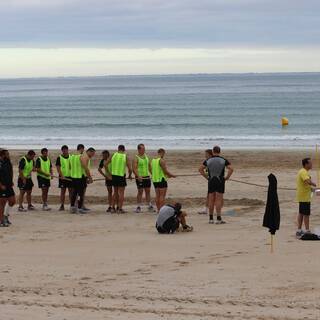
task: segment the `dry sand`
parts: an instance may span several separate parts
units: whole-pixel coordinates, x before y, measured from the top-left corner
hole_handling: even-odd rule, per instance
[[[185,206],[189,214],[190,223],[196,230],[192,233],[180,233],[173,235],[158,235],[154,227],[155,215],[150,213],[134,214],[135,183],[129,181],[127,215],[105,214],[105,188],[102,182],[96,182],[88,188],[88,204],[93,213],[83,216],[57,212],[57,203],[58,188],[54,187],[51,194],[52,211],[21,214],[14,212],[12,216],[13,225],[9,228],[0,230],[0,320],[85,319],[278,319],[320,319],[320,274],[319,243],[296,240],[294,236],[296,208],[293,191],[279,191],[282,217],[281,229],[276,236],[275,254],[270,254],[269,237],[267,230],[261,227],[266,197],[266,189],[228,182],[224,212],[236,214],[226,216],[227,225],[209,225],[207,216],[198,216],[197,211],[203,207],[206,184],[201,177],[182,177],[170,180],[169,195],[172,200],[179,199]],[[225,155],[233,163],[235,170],[234,178],[267,185],[267,175],[271,172],[277,175],[279,186],[294,187],[296,173],[300,165],[300,159],[310,153],[306,151],[246,151],[229,151]],[[167,158],[169,168],[177,174],[196,173],[203,156],[200,152],[176,152],[170,151]],[[320,226],[319,210],[320,198],[313,198],[312,226]],[[12,160],[16,163],[19,152],[13,152]],[[40,192],[35,187],[35,196]]]

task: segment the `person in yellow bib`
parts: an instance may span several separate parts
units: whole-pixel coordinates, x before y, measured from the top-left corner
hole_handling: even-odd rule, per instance
[[[112,198],[113,193],[112,182],[112,175],[111,162],[108,163],[110,156],[110,154],[108,150],[104,150],[102,153],[102,158],[99,164],[98,172],[105,178],[105,185],[107,189],[108,195],[108,208],[106,212],[110,213],[115,209],[113,208],[112,207],[113,203]]]
[[[145,153],[145,148],[144,144],[139,144],[137,148],[138,152],[133,161],[133,171],[135,175],[136,183],[138,191],[137,196],[137,207],[135,211],[137,213],[141,212],[142,204],[143,190],[145,193],[145,198],[148,205],[148,210],[152,212],[154,211],[153,205],[152,205],[150,197],[151,180],[149,172],[151,164],[149,158]]]
[[[50,186],[50,182],[53,177],[53,174],[51,161],[49,157],[48,156],[48,149],[44,147],[41,151],[41,156],[37,158],[36,163],[38,185],[42,192],[42,200],[43,210],[46,211],[52,210],[48,206],[48,194]]]
[[[125,151],[125,145],[118,145],[118,151],[113,154],[111,158],[108,162],[107,165],[111,164],[112,181],[112,185],[114,189],[113,199],[113,203],[112,207],[116,209],[114,210],[119,213],[126,213],[123,209],[124,198],[125,188],[127,184],[126,181],[126,169],[128,170],[129,178],[131,180],[132,170],[130,161]]]
[[[34,159],[36,154],[33,150],[29,150],[27,154],[20,159],[19,164],[19,169],[18,186],[20,193],[19,192],[18,209],[19,212],[23,212],[35,210],[35,208],[32,204],[32,190],[34,185],[32,179],[32,172],[35,171],[35,166]],[[27,210],[23,206],[24,197],[25,193],[28,205]]]
[[[60,206],[59,211],[64,211],[65,200],[66,190],[68,190],[69,195],[69,199],[70,199],[72,191],[71,171],[70,162],[70,158],[68,146],[64,145],[61,148],[61,153],[56,160],[56,165],[57,171],[59,175],[59,182],[58,186],[60,189]]]
[[[303,168],[300,169],[297,175],[296,182],[297,186],[296,199],[299,204],[299,212],[297,218],[297,225],[298,229],[296,232],[296,237],[299,238],[306,232],[310,232],[309,220],[311,212],[311,197],[312,187],[316,187],[316,184],[312,180],[309,172],[312,168],[312,162],[310,158],[306,158],[302,160],[302,164]],[[304,223],[306,231],[304,232],[302,229],[302,224]]]
[[[158,153],[158,157],[152,159],[151,165],[152,181],[155,189],[156,197],[156,201],[157,211],[159,212],[161,207],[165,204],[166,195],[168,186],[167,181],[168,178],[175,178],[176,176],[168,171],[164,158],[166,151],[162,148],[160,148],[157,153]]]

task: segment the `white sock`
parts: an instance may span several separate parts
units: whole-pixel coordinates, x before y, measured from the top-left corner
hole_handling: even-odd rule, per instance
[[[4,215],[8,217],[9,216],[10,216],[11,207],[7,204],[4,211]]]

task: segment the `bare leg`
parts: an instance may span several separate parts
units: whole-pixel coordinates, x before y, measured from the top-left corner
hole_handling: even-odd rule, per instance
[[[4,210],[7,202],[7,198],[0,198],[0,222],[1,224],[4,220]]]
[[[215,205],[217,216],[220,216],[221,218],[221,212],[223,204],[223,194],[221,193],[216,193],[215,198]]]
[[[118,205],[119,209],[122,209],[124,201],[124,199],[125,187],[119,187],[118,189],[119,193],[118,191],[119,196],[118,200],[119,206]]]
[[[304,215],[303,218],[304,224],[307,231],[310,230],[309,227],[310,216],[306,215]]]
[[[303,217],[303,215],[299,213],[297,217],[297,226],[298,230],[302,229]]]
[[[166,194],[167,192],[167,188],[160,188],[159,191],[159,211],[160,209],[163,205],[165,205]]]
[[[145,195],[147,204],[150,204],[151,203],[150,188],[146,188],[144,189],[145,191]]]
[[[47,204],[48,196],[48,194],[49,188],[45,187],[46,188],[42,188],[42,202],[43,204]]]
[[[160,194],[160,190],[159,188],[155,188],[156,199],[155,200],[158,213],[160,209],[160,202],[159,204]]]
[[[107,187],[108,195],[108,203],[109,207],[112,207],[113,203],[112,192],[112,187],[110,186]]]
[[[23,207],[23,204],[24,196],[26,192],[24,190],[20,190],[19,197],[19,201],[18,199],[19,205],[19,207]]]
[[[112,207],[115,208],[117,206],[118,208],[119,204],[119,200],[118,187],[112,187],[114,188],[113,199],[113,203]]]
[[[141,187],[139,190],[138,188],[137,199],[137,204],[139,207],[142,203],[143,190]]]
[[[69,200],[69,204],[71,204],[72,195],[73,193],[73,189],[72,188],[68,188],[68,194]]]
[[[60,204],[63,205],[65,204],[65,200],[66,188],[61,188],[60,193]]]
[[[28,205],[29,206],[33,205],[32,204],[32,195],[31,197],[32,193],[32,190],[28,190],[27,193],[26,197]]]

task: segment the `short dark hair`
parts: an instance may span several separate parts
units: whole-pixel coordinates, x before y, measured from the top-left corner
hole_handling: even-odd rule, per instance
[[[312,158],[304,158],[302,161],[302,166],[304,167],[308,164],[311,159]]]
[[[218,146],[214,146],[213,149],[213,153],[220,154],[221,150],[222,149]]]
[[[176,213],[176,214],[180,215],[181,214],[182,204],[178,202],[174,204],[174,209]]]
[[[125,151],[125,146],[123,145],[119,145],[118,147],[118,151]]]
[[[160,153],[164,153],[165,151],[165,149],[161,148],[159,150],[158,148],[158,152],[157,150],[158,154]]]
[[[68,149],[68,146],[67,145],[63,145],[61,148],[61,151]]]
[[[0,152],[0,157],[1,157],[5,156],[6,152],[7,152],[9,151],[5,149],[1,149]]]
[[[137,149],[140,150],[143,146],[144,148],[144,144],[140,143],[139,145],[138,143]]]
[[[92,147],[91,147],[86,150],[89,152],[95,152],[96,150]]]
[[[108,150],[104,150],[103,152],[102,150],[102,155],[108,155],[109,157],[110,153]]]
[[[84,149],[85,148],[83,144],[78,144],[77,147],[77,151],[81,149]]]
[[[34,150],[29,150],[27,154],[29,156],[34,156],[36,154]]]
[[[46,148],[42,148],[41,150],[41,154],[46,153],[44,152],[48,152],[48,149]]]
[[[213,151],[210,149],[206,149],[205,152],[207,153],[211,156],[213,156]]]

